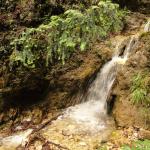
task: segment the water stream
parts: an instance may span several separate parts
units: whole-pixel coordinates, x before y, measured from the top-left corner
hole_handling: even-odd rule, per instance
[[[45,134],[50,134],[52,139],[52,135],[59,133],[57,132],[53,132],[58,130],[58,128],[62,128],[59,125],[64,124],[62,125],[67,127],[66,128],[70,129],[70,131],[74,130],[79,133],[79,130],[90,131],[94,133],[99,133],[97,132],[103,130],[108,127],[107,126],[106,119],[107,121],[107,101],[109,98],[113,84],[114,84],[118,70],[125,64],[128,59],[130,53],[136,45],[138,40],[139,35],[134,35],[136,36],[127,37],[125,40],[128,40],[127,44],[126,44],[124,49],[120,49],[124,43],[124,39],[120,41],[116,47],[116,49],[114,55],[110,61],[106,63],[97,75],[96,79],[95,80],[91,85],[87,92],[87,96],[83,103],[67,108],[63,115],[59,117],[56,121],[53,122],[54,125],[50,128],[49,127],[49,132],[45,127]],[[15,148],[19,145],[23,143],[27,140],[28,135],[33,131],[29,129],[16,135],[14,135],[4,138],[0,138],[0,149],[5,149],[8,147],[11,149]],[[145,27],[144,30],[146,32],[150,30],[150,22],[148,22]],[[58,126],[57,130],[56,130],[56,126]],[[65,131],[65,128],[61,130]],[[72,126],[69,124],[73,124]],[[66,136],[65,139],[66,141]]]

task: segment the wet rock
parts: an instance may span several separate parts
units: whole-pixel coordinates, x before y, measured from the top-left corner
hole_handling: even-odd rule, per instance
[[[150,126],[149,121],[150,123],[150,118],[148,114],[150,114],[150,112],[149,105],[145,106],[141,104],[133,104],[131,97],[131,93],[132,93],[131,89],[132,85],[132,79],[134,75],[139,73],[140,72],[149,72],[150,69],[148,65],[149,64],[150,54],[150,48],[149,44],[150,38],[150,34],[148,33],[141,37],[137,47],[134,50],[130,56],[130,57],[128,61],[124,67],[124,69],[120,70],[120,73],[118,74],[116,83],[115,87],[113,91],[116,96],[113,112],[114,117],[118,126],[124,127],[135,126],[133,127],[143,128],[149,130],[150,130]]]
[[[140,129],[140,133],[139,133],[141,138],[144,139],[149,139],[150,141],[150,131],[142,129]]]
[[[144,24],[145,24],[145,15],[140,13],[141,12],[131,12],[130,14],[126,16],[125,23],[126,21],[125,30],[127,29],[129,34],[132,34],[133,31],[135,34],[135,31],[139,32],[139,27]]]

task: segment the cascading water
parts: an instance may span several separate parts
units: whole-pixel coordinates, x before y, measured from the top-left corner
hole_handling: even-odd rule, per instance
[[[103,131],[104,128],[107,127],[106,119],[107,117],[107,100],[109,97],[114,81],[115,81],[118,69],[126,62],[131,51],[135,46],[137,42],[140,35],[140,33],[136,35],[129,38],[129,37],[120,42],[117,43],[119,43],[116,47],[116,51],[111,61],[110,61],[104,65],[104,66],[98,74],[95,80],[91,85],[87,93],[87,97],[85,101],[85,102],[82,103],[71,107],[66,110],[63,115],[56,120],[52,122],[52,124],[44,128],[42,132],[43,132],[43,136],[45,136],[55,141],[57,141],[57,140],[60,135],[62,143],[63,139],[65,143],[67,135],[68,139],[72,139],[73,135],[80,135],[80,131],[91,131],[90,133],[92,132],[92,134],[86,134],[78,140],[80,141],[84,140],[89,143],[93,138],[93,142],[98,139],[103,138],[102,132],[97,132],[99,131]],[[29,135],[32,135],[32,131],[35,129],[27,129],[29,130],[22,131],[11,136],[5,137],[0,137],[0,149],[4,150],[7,149],[11,149],[9,150],[15,149],[20,145],[24,146],[26,139],[28,142]],[[144,32],[146,32],[150,31],[150,21],[145,25]],[[81,147],[74,148],[73,150],[79,149],[83,149],[82,145],[83,146],[87,149],[85,150],[90,149],[85,147],[85,143],[80,142],[81,146]],[[105,133],[106,135],[106,131],[105,129]]]
[[[107,109],[106,105],[109,94],[110,96],[110,91],[115,80],[118,68],[119,67],[125,63],[131,50],[132,50],[135,45],[137,40],[135,36],[134,36],[130,38],[125,50],[123,56],[119,56],[119,53],[114,55],[112,59],[112,60],[105,64],[103,68],[101,69],[100,73],[98,73],[96,78],[94,82],[91,85],[88,91],[86,102],[80,104],[72,107],[68,108],[64,116],[72,119],[79,123],[86,124],[87,127],[88,125],[88,129],[96,129],[96,131],[105,128],[105,119],[107,115]],[[118,51],[118,47],[120,46],[117,46],[116,51]]]

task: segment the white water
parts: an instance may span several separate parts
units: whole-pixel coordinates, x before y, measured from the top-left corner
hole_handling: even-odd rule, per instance
[[[26,140],[27,142],[28,137],[31,133],[33,130],[34,129],[29,129],[21,133],[19,133],[15,135],[10,136],[2,139],[0,139],[0,150],[13,150],[17,148],[21,143],[22,145],[25,144]]]
[[[80,104],[69,108],[67,110],[65,113],[65,117],[69,117],[79,123],[86,124],[86,126],[90,127],[89,130],[92,129],[100,130],[105,128],[105,119],[107,115],[107,105],[106,107],[107,100],[110,94],[111,89],[116,78],[117,71],[121,65],[125,64],[126,60],[127,62],[128,56],[129,54],[135,45],[137,40],[134,36],[130,38],[125,50],[123,56],[119,56],[119,54],[115,54],[112,59],[112,60],[105,64],[104,66],[98,74],[95,80],[91,85],[88,91],[86,102]],[[116,51],[118,51],[118,47],[120,46],[116,46]],[[122,44],[122,43],[123,42],[119,43]]]
[[[144,28],[144,32],[149,32],[150,30],[150,19],[145,26]]]

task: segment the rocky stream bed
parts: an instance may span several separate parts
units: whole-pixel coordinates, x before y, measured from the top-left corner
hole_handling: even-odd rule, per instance
[[[1,67],[0,73],[0,90],[1,94],[0,101],[0,150],[11,150],[15,149],[22,150],[94,150],[100,150],[104,144],[108,150],[120,150],[122,145],[127,144],[131,145],[132,142],[137,140],[150,139],[150,111],[149,106],[135,105],[131,102],[130,88],[132,84],[131,80],[134,74],[147,70],[148,74],[147,81],[150,82],[150,32],[144,32],[144,27],[150,18],[149,12],[143,10],[147,8],[143,4],[141,9],[147,13],[137,12],[131,12],[126,18],[126,24],[123,31],[115,35],[113,34],[103,41],[96,42],[92,49],[84,53],[77,52],[77,54],[71,55],[72,59],[69,59],[63,67],[58,63],[48,70],[34,69],[32,71],[24,70],[17,70],[12,73],[9,72],[5,66]],[[87,95],[87,91],[90,85],[104,64],[110,60],[114,53],[116,46],[119,41],[123,41],[120,49],[124,49],[126,47],[128,39],[133,35],[138,36],[138,40],[137,44],[129,56],[128,60],[119,70],[115,81],[107,102],[108,108],[108,115],[105,121],[105,125],[103,129],[99,131],[95,129],[89,130],[90,128],[71,119],[62,117],[65,109],[71,106],[81,103],[82,98]],[[7,32],[1,31],[1,38],[2,46],[4,45],[8,48],[6,44],[11,36],[22,31],[25,26],[32,24],[33,19],[28,17],[34,16],[27,14],[22,19],[17,27],[15,22],[18,18],[13,19],[11,24],[16,26],[15,32],[11,30],[11,28],[6,21],[4,24],[0,24]],[[7,64],[8,53],[5,57],[1,57],[1,64],[3,63]],[[17,16],[16,13],[23,14],[19,8],[18,11],[13,13]],[[41,18],[36,20],[38,24],[42,20],[42,15]],[[32,12],[38,16],[39,12]],[[27,12],[29,8],[26,10],[26,4],[24,8]],[[62,7],[59,3],[57,7]],[[42,11],[45,7],[38,10]],[[150,95],[147,96],[150,100]]]

